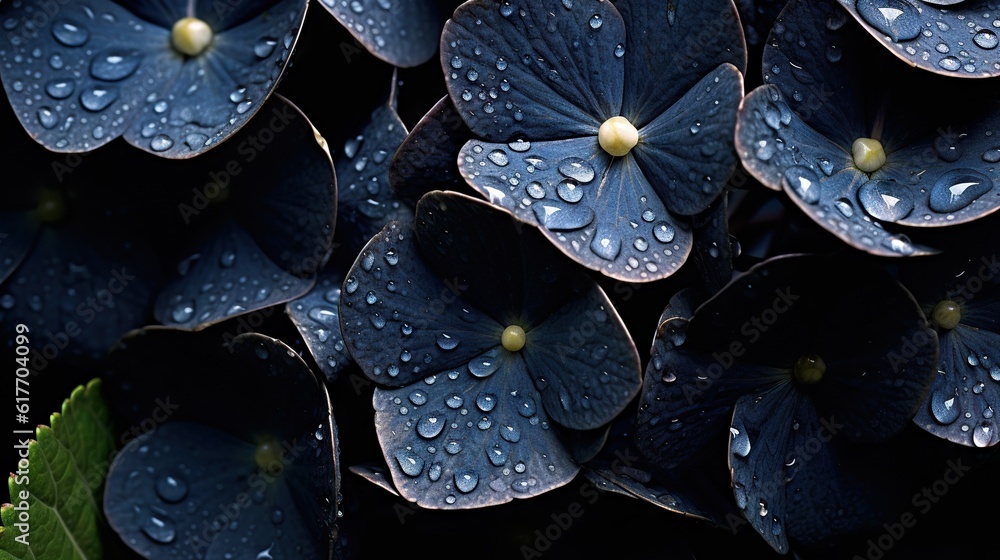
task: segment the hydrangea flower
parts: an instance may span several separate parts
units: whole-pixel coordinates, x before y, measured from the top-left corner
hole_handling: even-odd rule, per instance
[[[733,0],[658,2],[624,0],[614,3],[595,0],[534,1],[472,0],[460,5],[443,29],[440,55],[449,95],[475,138],[464,145],[458,160],[463,178],[493,204],[538,227],[552,243],[573,260],[612,278],[637,282],[659,280],[676,272],[687,258],[693,242],[688,217],[703,210],[718,197],[737,162],[731,146],[737,107],[743,94],[742,74],[746,64],[744,37]]]
[[[307,0],[263,0],[244,2],[219,2],[175,0],[156,2],[93,0],[85,4],[34,0],[18,0],[0,4],[0,19],[6,40],[0,42],[3,85],[12,106],[26,131],[48,149],[61,152],[89,152],[121,136],[131,145],[166,158],[191,158],[219,144],[240,129],[261,107],[281,79],[306,14]]]
[[[133,428],[124,432],[122,444],[107,472],[103,508],[112,529],[136,552],[148,559],[251,557],[330,558],[335,545],[340,482],[337,430],[326,389],[297,354],[281,341],[256,333],[241,334],[226,345],[215,329],[193,333],[160,327],[151,327],[129,333],[112,352],[108,374],[109,402],[116,403],[120,423]]]
[[[736,136],[737,148],[744,167],[767,187],[786,192],[793,202],[817,223],[849,245],[876,255],[903,256],[932,254],[936,249],[911,241],[910,232],[976,220],[1000,208],[1000,192],[993,182],[1000,157],[995,135],[1000,131],[1000,106],[982,81],[957,81],[907,66],[873,44],[874,40],[832,0],[809,2],[793,0],[784,8],[763,52],[764,85],[749,93],[741,105]],[[936,104],[936,92],[961,88],[962,104]]]
[[[639,355],[620,318],[601,288],[535,233],[484,202],[464,195],[437,191],[425,195],[418,203],[412,228],[392,221],[368,243],[347,275],[341,296],[340,319],[348,350],[365,375],[378,385],[374,392],[375,429],[395,487],[404,498],[426,508],[475,508],[535,496],[569,482],[580,471],[569,442],[571,434],[604,428],[635,397],[640,386]]]
[[[877,485],[863,475],[870,469],[864,444],[886,441],[909,425],[932,380],[937,360],[938,339],[912,296],[885,271],[857,258],[786,254],[755,265],[697,308],[685,291],[675,296],[663,313],[646,370],[636,423],[636,443],[641,454],[667,468],[696,464],[714,449],[722,449],[728,428],[729,463],[735,500],[746,521],[778,552],[787,552],[790,540],[811,544],[881,523]]]

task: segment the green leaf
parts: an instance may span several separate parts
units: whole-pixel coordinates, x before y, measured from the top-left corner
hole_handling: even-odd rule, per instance
[[[0,507],[0,560],[24,559],[69,560],[97,560],[105,557],[101,536],[107,526],[102,514],[101,499],[106,471],[99,470],[114,452],[114,439],[110,429],[109,414],[100,393],[100,380],[94,379],[85,386],[78,386],[63,404],[61,413],[52,413],[49,426],[40,425],[36,430],[36,438],[28,444],[28,465],[11,474],[9,485],[12,503]]]

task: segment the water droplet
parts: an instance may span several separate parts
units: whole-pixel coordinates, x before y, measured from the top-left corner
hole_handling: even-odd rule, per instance
[[[417,423],[417,431],[420,436],[429,439],[436,437],[443,431],[445,422],[440,413],[432,413],[420,418]]]
[[[932,210],[942,213],[952,213],[964,208],[992,189],[992,181],[986,176],[972,169],[954,169],[947,172],[938,179],[931,191],[929,199],[929,205]]]
[[[254,47],[254,54],[260,58],[266,58],[272,54],[277,44],[277,40],[270,37],[264,37],[257,42]]]
[[[861,205],[869,215],[879,220],[894,222],[905,218],[914,209],[914,202],[913,197],[909,190],[894,180],[873,180],[864,184],[858,191],[858,198]]]
[[[501,425],[499,431],[502,438],[507,441],[511,443],[516,443],[520,440],[521,434],[519,428],[516,426],[507,424],[509,425]]]
[[[784,173],[784,182],[786,187],[791,189],[796,195],[808,204],[815,204],[819,202],[820,198],[820,185],[818,177],[814,171],[809,168],[802,166],[791,166]]]
[[[435,463],[429,467],[428,472],[428,477],[430,481],[435,482],[439,480],[442,474],[443,469],[441,464]]]
[[[592,29],[599,29],[603,24],[603,17],[598,14],[594,14],[589,21],[589,24]]]
[[[730,430],[732,437],[730,445],[732,452],[741,457],[746,457],[749,455],[751,448],[751,443],[747,434],[732,426]]]
[[[118,81],[126,78],[134,73],[138,68],[142,60],[142,56],[136,53],[128,53],[112,52],[105,54],[96,56],[91,63],[90,70],[91,75],[95,78],[107,81]]]
[[[158,496],[163,500],[169,503],[179,503],[188,495],[188,486],[186,482],[179,478],[167,475],[160,477],[155,484],[155,490]]]
[[[449,396],[446,400],[446,406],[452,409],[458,409],[463,405],[464,401],[460,395],[456,393]]]
[[[499,149],[495,149],[488,154],[487,157],[489,160],[498,166],[505,166],[509,164],[509,159],[507,153]]]
[[[422,473],[425,463],[424,459],[411,450],[403,450],[396,451],[395,457],[401,469],[407,476],[414,477],[418,476]]]
[[[75,85],[73,81],[69,80],[56,79],[47,83],[45,87],[46,91],[51,98],[59,100],[67,98],[72,95],[75,90]]]
[[[557,185],[557,195],[563,200],[569,203],[577,203],[583,198],[583,190],[575,181],[569,180],[564,180]]]
[[[762,499],[759,502],[759,513],[760,517],[765,517],[768,513],[767,504],[766,500]]]
[[[653,226],[653,236],[659,241],[663,243],[669,243],[675,238],[675,232],[674,228],[665,222],[661,222]]]
[[[913,39],[919,35],[921,27],[921,18],[915,6],[903,0],[858,0],[856,7],[862,18],[879,31],[889,36],[893,42],[905,41]]]
[[[590,245],[591,250],[598,256],[606,260],[612,261],[616,258],[620,251],[621,245],[621,240],[615,235],[614,237],[608,236],[603,236],[599,234],[595,236]]]
[[[470,361],[468,365],[469,372],[475,376],[481,378],[490,376],[498,370],[500,366],[500,361],[493,352],[489,352]]]
[[[141,525],[141,531],[148,537],[155,542],[162,544],[168,544],[174,541],[176,537],[176,531],[172,522],[164,516],[151,516]]]
[[[571,157],[563,160],[558,167],[558,171],[563,175],[579,183],[590,183],[595,177],[595,170],[587,161],[576,157]]]
[[[159,134],[150,141],[150,148],[155,152],[162,152],[170,149],[174,145],[174,141],[169,137],[163,134]]]
[[[444,350],[449,351],[455,349],[459,344],[459,340],[454,338],[448,334],[442,333],[438,335],[437,342],[438,347]]]
[[[996,425],[990,420],[985,420],[977,427],[973,433],[973,442],[976,447],[983,448],[992,445],[997,435],[996,432]]]
[[[622,58],[625,54],[625,48],[623,44],[619,43],[620,44],[617,44],[614,50],[614,55],[618,58]]]
[[[497,402],[497,397],[493,394],[485,393],[479,395],[476,400],[476,404],[481,411],[486,412],[492,411]]]
[[[503,71],[507,68],[508,64],[506,60],[502,57],[499,57],[496,62],[496,66],[497,70],[502,71]]]
[[[38,121],[44,129],[53,129],[58,123],[58,118],[51,108],[47,107],[41,107],[37,112]]]
[[[66,19],[59,19],[54,22],[52,29],[53,36],[62,44],[69,47],[76,47],[81,46],[89,40],[89,33],[88,29],[73,21]]]
[[[932,393],[930,405],[932,414],[937,421],[945,425],[953,423],[959,417],[959,408],[957,405],[957,397],[944,391],[937,390]]]
[[[194,303],[192,302],[177,304],[171,314],[172,320],[176,323],[185,323],[189,321],[193,318],[195,312]]]
[[[471,469],[462,469],[456,471],[454,476],[455,486],[460,492],[465,493],[472,492],[476,487],[480,478],[477,473]]]
[[[282,523],[284,518],[283,513],[281,509],[275,508],[272,512],[271,517],[271,521],[273,525],[278,525]]]
[[[953,56],[947,56],[939,59],[938,65],[945,70],[954,71],[958,70],[961,66],[961,62],[957,58]]]
[[[545,198],[545,191],[543,186],[538,182],[530,182],[526,187],[526,191],[528,195],[532,198],[537,200]]]
[[[973,40],[979,47],[987,50],[996,48],[1000,41],[994,32],[988,29],[982,29],[974,35]]]
[[[91,111],[97,112],[102,111],[116,101],[119,95],[119,90],[114,87],[95,87],[85,90],[80,96],[80,102],[83,107]]]

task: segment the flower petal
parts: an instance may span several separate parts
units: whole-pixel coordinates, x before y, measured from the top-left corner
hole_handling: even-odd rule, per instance
[[[443,19],[435,2],[431,0],[358,0],[347,2],[335,0],[321,0],[320,4],[325,8],[370,52],[380,59],[397,67],[410,67],[417,66],[431,59],[437,50]]]
[[[546,142],[515,141],[508,144],[491,144],[474,140],[467,143],[459,156],[460,169],[466,180],[493,204],[504,208],[522,221],[536,225],[561,251],[580,264],[614,278],[634,282],[647,282],[664,278],[679,270],[691,250],[692,240],[689,224],[670,214],[632,157],[613,158],[598,147],[596,138],[577,138]]]
[[[337,267],[328,266],[318,274],[316,284],[307,294],[286,304],[285,311],[297,328],[315,362],[330,383],[335,381],[339,373],[353,362],[344,342],[339,317],[339,306],[344,275]]]
[[[340,317],[345,342],[352,357],[372,380],[385,385],[404,386],[432,375],[467,365],[486,350],[498,347],[505,327],[469,303],[463,293],[468,287],[456,278],[440,277],[421,257],[412,231],[396,222],[390,222],[364,249],[348,273],[341,296]]]
[[[615,5],[622,14],[627,32],[627,42],[624,49],[626,68],[626,83],[622,114],[638,127],[644,126],[673,105],[704,76],[705,72],[725,63],[733,64],[739,73],[746,71],[747,55],[739,16],[731,0],[679,1],[661,4],[632,0],[619,0]]]
[[[376,430],[396,488],[403,497],[424,509],[461,509],[490,506],[537,495],[567,483],[576,475],[579,469],[558,437],[557,426],[551,425],[521,358],[513,354],[505,354],[493,375],[478,377],[463,368],[435,375],[409,386],[390,390],[376,388],[374,396]]]
[[[474,0],[462,4],[444,26],[440,56],[449,94],[462,117],[476,136],[494,142],[506,142],[520,135],[536,141],[587,135],[596,138],[598,129],[606,119],[620,114],[623,86],[624,62],[614,51],[625,42],[625,29],[621,16],[610,2],[581,0],[571,3],[554,0]]]
[[[594,283],[590,289],[554,311],[544,322],[527,332],[527,343],[521,351],[529,373],[541,395],[541,400],[550,418],[561,425],[577,430],[594,429],[611,422],[638,393],[641,385],[641,369],[638,352],[624,324],[605,294]]]
[[[640,142],[633,151],[635,160],[668,209],[683,215],[691,215],[705,210],[721,193],[726,182],[736,167],[737,157],[732,148],[738,106],[743,96],[742,76],[734,66],[726,64],[719,66],[691,88],[679,100],[640,129]]]

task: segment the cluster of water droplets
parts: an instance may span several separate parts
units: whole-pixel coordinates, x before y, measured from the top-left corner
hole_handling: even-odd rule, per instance
[[[938,371],[939,377],[932,390],[926,404],[934,421],[942,428],[947,427],[950,434],[960,433],[962,438],[980,448],[995,445],[1000,438],[995,417],[996,398],[1000,393],[1000,364],[995,363],[988,354],[970,353],[964,358],[965,362],[950,372]],[[955,332],[945,336],[956,336]],[[941,430],[931,429],[937,433]]]
[[[528,432],[550,429],[536,393],[517,390],[494,392],[494,388],[510,386],[506,383],[469,381],[486,380],[500,369],[500,349],[494,349],[475,359],[463,368],[429,376],[410,386],[387,394],[399,415],[397,432],[403,432],[402,445],[391,452],[401,471],[419,487],[428,483],[442,483],[443,506],[456,504],[461,496],[486,487],[498,495],[521,494],[537,491],[540,477],[552,476],[557,470],[555,462],[547,459],[548,454],[535,449],[523,449],[519,442],[535,437]],[[529,466],[542,469],[546,472],[531,474]],[[440,385],[455,386],[455,391],[444,390]]]
[[[960,8],[956,9],[950,6],[943,8],[923,4],[919,7],[910,2],[902,0],[857,0],[856,9],[862,19],[890,40],[895,48],[901,48],[913,59],[934,65],[937,70],[968,74],[996,75],[1000,70],[1000,57],[996,48],[1000,43],[1000,11],[994,6]]]
[[[173,287],[176,291],[165,299],[165,315],[159,319],[168,324],[205,324],[288,300],[301,292],[305,285],[305,280],[278,269],[258,248],[243,245],[239,252],[234,247],[222,248],[204,256],[215,261],[202,263],[203,253],[193,253],[179,262],[177,268],[178,277]]]
[[[647,195],[640,195],[636,205],[640,209],[636,216],[628,216],[627,227],[602,223],[593,209],[600,197],[616,197],[621,193],[606,191],[598,194],[602,170],[594,166],[604,162],[598,156],[587,159],[572,155],[562,156],[553,161],[534,152],[530,141],[519,139],[506,144],[487,144],[473,141],[467,144],[460,155],[463,174],[495,204],[512,210],[525,219],[533,220],[576,253],[587,251],[601,259],[602,270],[614,271],[620,267],[627,273],[644,278],[657,274],[663,269],[674,269],[679,266],[684,249],[679,241],[673,219],[664,212],[659,204],[651,204]],[[614,216],[615,223],[624,217]]]
[[[406,133],[401,124],[381,117],[375,117],[372,126],[379,125],[377,130],[369,130],[346,140],[343,149],[343,159],[338,159],[338,198],[342,203],[351,205],[363,216],[373,222],[374,231],[367,232],[368,239],[375,234],[388,220],[400,218],[413,212],[398,200],[388,182],[388,172],[392,157]],[[386,107],[382,111],[390,111]]]

